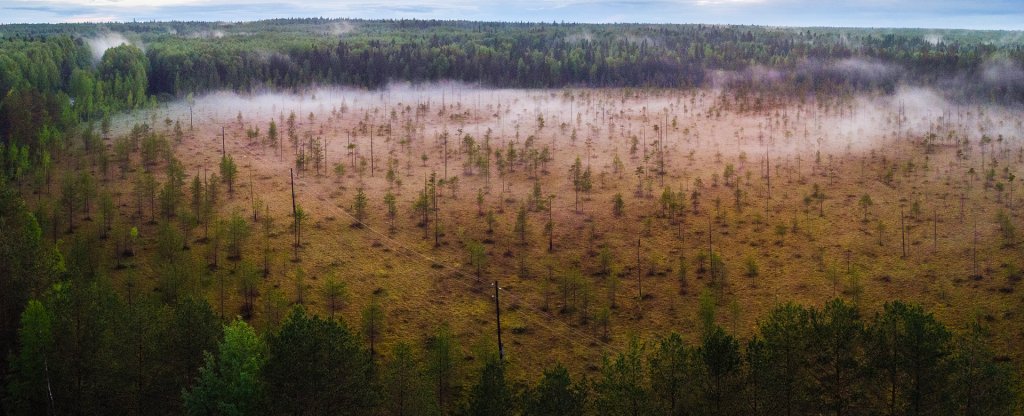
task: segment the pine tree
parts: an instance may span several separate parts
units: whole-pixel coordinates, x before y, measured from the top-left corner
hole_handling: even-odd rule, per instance
[[[420,364],[416,360],[411,346],[404,342],[399,342],[394,347],[390,358],[383,367],[381,384],[384,407],[388,414],[396,416],[427,415],[438,414],[435,404],[431,399],[431,393]]]
[[[242,259],[242,248],[246,240],[249,236],[251,232],[249,224],[239,211],[235,211],[227,222],[225,228],[226,242],[226,246],[228,253],[228,258],[236,261]]]
[[[515,403],[515,397],[509,386],[505,376],[505,364],[497,357],[493,355],[487,358],[481,372],[479,381],[471,389],[466,409],[461,413],[472,416],[509,416],[514,415]]]
[[[233,195],[234,191],[233,187],[235,179],[237,175],[237,167],[231,155],[227,154],[222,157],[220,164],[220,172],[221,176],[228,186],[228,192]]]
[[[30,300],[21,316],[21,325],[18,331],[18,353],[11,358],[7,384],[7,394],[4,407],[13,414],[50,413],[54,412],[54,400],[51,387],[54,381],[51,366],[52,355],[54,351],[54,337],[50,314],[42,303],[37,300]]]
[[[573,383],[568,371],[565,367],[559,364],[554,367],[546,370],[538,384],[525,394],[525,402],[523,406],[523,416],[552,416],[556,415],[573,416],[584,416],[587,403],[588,391],[586,384],[582,382]]]
[[[673,332],[668,336],[659,340],[656,348],[649,357],[651,393],[659,413],[672,415],[687,414],[686,408],[694,403],[693,393],[695,389],[689,376],[689,368],[690,354],[679,334]]]
[[[487,260],[486,249],[482,243],[481,243],[474,240],[467,243],[467,248],[469,252],[470,263],[475,270],[475,274],[478,281],[481,278],[483,269],[486,265]]]
[[[224,327],[224,339],[218,345],[217,356],[205,351],[204,363],[193,387],[183,392],[182,398],[187,415],[233,414],[238,415],[257,414],[260,410],[260,399],[263,389],[259,376],[266,361],[266,347],[253,328],[243,321],[238,320]]]
[[[369,351],[371,358],[375,356],[376,352],[375,347],[378,339],[383,331],[384,321],[384,313],[377,298],[373,297],[369,305],[363,310],[362,317],[362,328],[363,334],[369,343]]]
[[[361,348],[357,339],[343,322],[310,316],[298,306],[291,314],[279,330],[267,336],[267,359],[261,374],[262,385],[274,387],[264,390],[261,411],[271,414],[309,414],[362,415],[370,413],[376,404],[374,386],[372,382],[372,364],[369,354]]]
[[[515,226],[514,231],[519,235],[520,244],[526,244],[526,235],[528,230],[527,217],[527,211],[525,205],[521,205],[517,213]]]
[[[450,329],[447,324],[442,324],[429,342],[428,365],[428,374],[430,374],[435,395],[437,408],[444,414],[453,407],[457,399],[458,387],[457,383],[459,373],[458,362],[460,352]]]
[[[605,357],[601,373],[601,378],[595,383],[594,390],[597,409],[602,409],[603,413],[609,415],[635,415],[650,414],[651,410],[650,392],[645,382],[646,374],[643,357],[644,353],[643,348],[635,338],[630,341],[628,350],[618,354],[613,360]]]
[[[365,218],[368,200],[366,195],[362,188],[358,188],[353,204],[353,208],[354,215],[356,222],[353,226],[361,227],[363,226],[363,222]]]
[[[348,291],[346,283],[339,280],[334,276],[329,276],[324,283],[323,290],[324,300],[331,318],[335,318],[335,312],[340,309],[348,299]]]

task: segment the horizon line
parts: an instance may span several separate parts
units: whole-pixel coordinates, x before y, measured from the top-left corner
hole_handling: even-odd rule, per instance
[[[288,17],[253,19],[229,20],[105,20],[74,22],[0,22],[0,27],[39,25],[60,25],[77,26],[117,24],[203,23],[242,24],[275,21],[291,21],[314,20],[340,21],[383,22],[426,22],[504,24],[535,25],[578,25],[601,26],[632,25],[659,26],[695,26],[699,25],[794,29],[855,29],[878,30],[930,30],[984,32],[1024,32],[1024,29],[976,29],[959,27],[886,26],[828,25],[807,26],[739,23],[691,22],[654,22],[632,21],[604,22],[572,21],[512,20],[505,21],[497,20],[450,19],[428,18],[397,18],[393,19],[379,18],[335,17]]]

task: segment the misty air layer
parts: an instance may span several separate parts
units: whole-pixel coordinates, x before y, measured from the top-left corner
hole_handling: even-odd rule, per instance
[[[916,29],[802,28],[714,25],[488,23],[460,21],[296,19],[236,23],[170,22],[0,25],[0,336],[3,414],[476,414],[481,415],[1018,414],[1023,330],[1017,286],[1024,276],[1020,173],[1024,160],[1024,51],[1020,32]]]

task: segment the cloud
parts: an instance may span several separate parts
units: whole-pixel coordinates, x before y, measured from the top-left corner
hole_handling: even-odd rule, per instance
[[[117,16],[106,14],[108,15],[76,15],[70,16],[62,21],[61,23],[95,23],[114,22],[118,20]]]
[[[735,5],[747,5],[754,4],[763,3],[767,0],[696,0],[694,3],[698,5],[705,6]]]

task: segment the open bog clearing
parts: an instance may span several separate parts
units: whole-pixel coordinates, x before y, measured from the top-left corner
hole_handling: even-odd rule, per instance
[[[211,304],[241,315],[246,299],[231,277],[243,262],[270,268],[258,286],[252,316],[256,323],[275,321],[282,305],[300,300],[318,314],[330,314],[323,283],[333,278],[346,284],[348,295],[335,309],[351,323],[375,296],[387,316],[381,343],[426,339],[445,321],[465,345],[490,345],[495,336],[494,281],[501,285],[502,335],[507,359],[541,363],[512,369],[538,373],[556,362],[594,373],[604,354],[621,351],[633,336],[645,341],[675,329],[689,341],[697,340],[699,297],[714,296],[718,324],[744,338],[756,329],[756,319],[782,301],[819,306],[835,296],[850,300],[871,315],[893,298],[917,301],[955,328],[979,318],[991,325],[995,348],[1012,360],[1020,359],[1024,320],[1019,319],[1022,248],[1011,226],[1020,223],[1021,188],[1015,176],[1024,160],[1020,108],[951,104],[927,89],[902,89],[890,95],[768,105],[755,98],[709,89],[681,90],[609,89],[493,90],[452,83],[426,86],[397,85],[383,90],[320,89],[298,94],[239,95],[217,92],[127,116],[116,123],[114,136],[141,122],[166,135],[190,179],[217,173],[223,150],[239,165],[233,193],[225,192],[217,216],[271,217],[269,234],[256,225],[239,258],[221,259],[197,284],[231,289],[209,291]],[[299,248],[294,247],[290,169],[294,169],[295,202],[304,211]],[[119,209],[127,216],[137,211],[131,182],[121,179]],[[217,256],[200,225],[188,256]],[[116,280],[150,267],[140,255],[136,267],[113,272]],[[147,224],[138,229],[142,240],[156,239],[157,225]],[[181,142],[173,140],[174,121],[185,129]],[[272,120],[278,133],[276,143],[267,135]],[[393,219],[385,199],[394,195]],[[365,197],[365,210],[357,201],[360,189]]]

